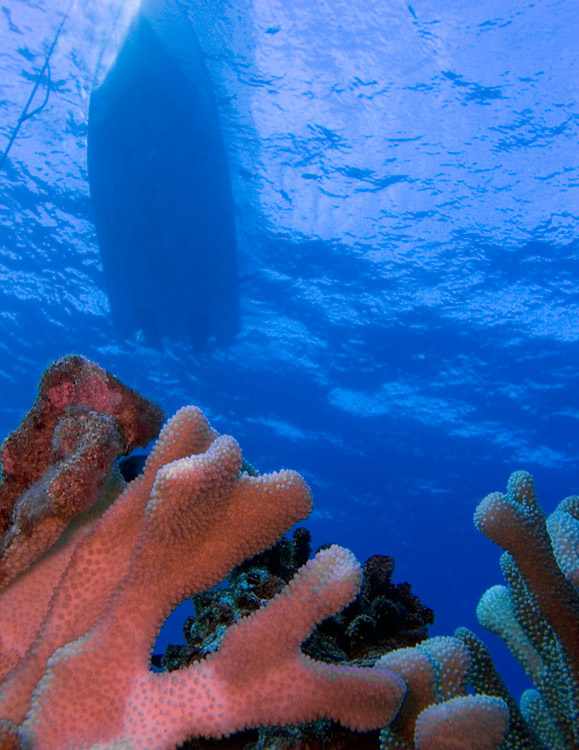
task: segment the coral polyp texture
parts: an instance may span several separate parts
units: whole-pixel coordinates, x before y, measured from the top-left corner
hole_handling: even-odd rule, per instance
[[[532,478],[527,472],[517,472],[510,476],[506,494],[494,493],[486,497],[478,507],[475,516],[476,525],[482,533],[505,550],[501,558],[501,566],[508,586],[491,588],[482,597],[477,612],[481,624],[502,638],[526,671],[537,689],[524,692],[521,701],[521,712],[536,738],[536,744],[528,746],[570,750],[579,747],[579,571],[579,497],[566,498],[547,519],[538,503]]]
[[[0,597],[0,656],[19,657],[0,686],[0,746],[58,750],[120,748],[169,749],[191,736],[219,737],[252,726],[293,724],[327,717],[359,731],[389,725],[399,709],[407,689],[401,678],[383,666],[373,668],[323,663],[304,654],[299,647],[318,622],[340,610],[357,595],[362,579],[361,567],[348,551],[334,545],[316,554],[266,605],[230,628],[215,652],[179,671],[157,674],[150,670],[150,651],[161,626],[175,604],[218,584],[236,565],[272,546],[282,534],[311,511],[311,493],[302,478],[291,470],[253,477],[243,471],[240,447],[232,437],[217,435],[196,407],[184,407],[165,425],[140,475],[124,488],[112,471],[100,482],[97,503],[70,520],[58,541],[28,564]],[[77,382],[74,374],[48,398],[66,410],[74,402],[110,415],[117,396],[96,386],[103,380],[89,366],[88,387],[81,367]],[[39,626],[22,654],[12,612],[23,624],[30,618]],[[12,441],[6,470],[13,476],[19,461],[27,461],[26,449],[19,457]],[[48,586],[51,594],[36,612],[35,591]],[[62,479],[62,497],[69,491],[74,506],[77,486]],[[88,406],[84,401],[86,389],[99,397]]]

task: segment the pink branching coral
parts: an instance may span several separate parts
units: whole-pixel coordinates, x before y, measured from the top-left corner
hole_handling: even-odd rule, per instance
[[[10,604],[25,618],[34,606],[27,580],[34,590],[43,582],[54,589],[33,644],[6,677],[0,691],[0,746],[48,750],[118,747],[154,750],[170,749],[189,736],[221,736],[249,726],[294,723],[328,716],[360,731],[388,724],[398,711],[406,690],[403,680],[383,667],[367,668],[323,664],[303,655],[299,646],[318,621],[344,607],[357,593],[361,579],[360,567],[349,552],[334,546],[318,554],[268,605],[231,628],[217,652],[179,672],[156,674],[149,670],[150,649],[165,618],[183,598],[217,585],[238,563],[272,545],[283,532],[310,512],[311,498],[306,484],[296,472],[286,471],[255,477],[242,473],[241,449],[231,437],[216,435],[197,408],[181,409],[163,430],[141,474],[100,515],[90,514],[68,529],[61,543],[33,562],[12,585],[20,585]],[[66,548],[64,571],[51,563]],[[5,603],[0,598],[0,622],[5,618]]]

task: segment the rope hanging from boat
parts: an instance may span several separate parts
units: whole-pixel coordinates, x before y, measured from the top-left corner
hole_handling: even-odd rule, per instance
[[[72,0],[71,4],[63,17],[48,51],[45,57],[44,62],[37,76],[31,93],[19,117],[16,125],[10,137],[8,144],[6,148],[0,157],[0,170],[4,165],[5,161],[23,123],[43,110],[48,102],[51,88],[50,67],[50,60],[64,26],[77,0]],[[44,99],[42,103],[32,111],[29,110],[35,95],[44,78],[46,75],[46,90]]]

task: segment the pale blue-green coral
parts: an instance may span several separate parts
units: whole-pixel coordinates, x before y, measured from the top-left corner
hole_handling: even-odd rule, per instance
[[[454,639],[434,639],[417,647],[389,654],[380,660],[404,679],[408,686],[407,697],[395,722],[381,733],[381,750],[427,750],[460,747],[468,750],[577,750],[579,742],[579,497],[567,498],[548,519],[537,502],[532,476],[518,471],[509,480],[506,494],[494,493],[486,497],[475,511],[475,524],[480,531],[504,549],[500,563],[507,586],[493,586],[483,595],[477,611],[480,623],[503,639],[535,685],[535,689],[524,692],[519,708],[493,665],[489,651],[474,634],[463,628],[456,631]]]
[[[536,689],[525,694],[521,703],[521,711],[531,729],[546,747],[555,750],[575,750],[579,745],[579,572],[579,498],[573,497],[562,502],[547,520],[537,500],[532,477],[525,472],[517,472],[510,477],[506,494],[494,493],[483,500],[475,514],[475,523],[481,532],[505,550],[501,558],[501,565],[508,588],[493,588],[484,594],[478,609],[480,623],[502,637],[534,683]]]

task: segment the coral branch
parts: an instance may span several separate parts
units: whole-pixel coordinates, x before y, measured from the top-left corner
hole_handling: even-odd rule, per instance
[[[302,569],[287,587],[265,607],[230,629],[219,650],[205,660],[173,673],[158,675],[143,670],[133,684],[121,722],[121,728],[115,731],[115,740],[130,750],[152,746],[160,750],[173,747],[179,740],[191,735],[220,736],[251,726],[287,724],[307,721],[327,716],[359,729],[373,728],[389,722],[397,711],[406,689],[398,677],[386,671],[351,667],[343,668],[320,663],[302,655],[298,647],[317,621],[344,605],[357,593],[360,577],[359,567],[350,553],[336,546],[322,552]],[[63,734],[39,748],[66,747]],[[36,722],[37,716],[32,712],[23,730]],[[46,706],[43,713],[52,717]]]

